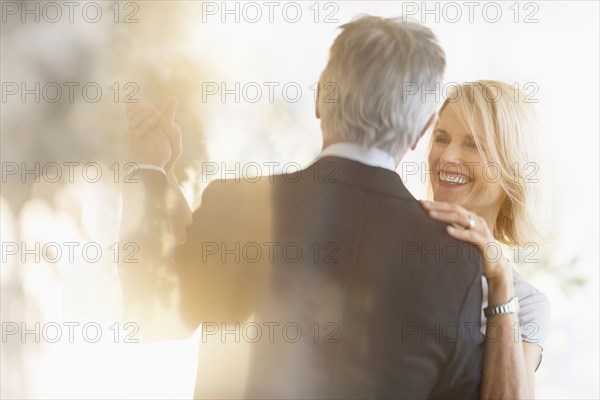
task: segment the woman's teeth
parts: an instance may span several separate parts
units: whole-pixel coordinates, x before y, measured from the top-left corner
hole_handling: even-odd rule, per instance
[[[441,173],[439,175],[441,181],[457,184],[465,184],[469,182],[469,179],[463,176],[452,176]]]

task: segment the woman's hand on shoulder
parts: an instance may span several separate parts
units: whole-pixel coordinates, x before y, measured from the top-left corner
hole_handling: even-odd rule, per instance
[[[485,220],[477,214],[467,210],[460,206],[451,203],[427,201],[421,200],[420,204],[432,219],[449,224],[446,229],[449,235],[455,239],[474,244],[481,251],[483,258],[483,273],[488,281],[505,281],[509,279],[512,281],[512,268],[503,255],[501,247],[496,241],[491,230]]]

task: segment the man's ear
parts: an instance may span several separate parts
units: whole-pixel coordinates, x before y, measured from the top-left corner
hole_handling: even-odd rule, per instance
[[[437,121],[438,117],[438,116],[437,112],[431,115],[428,121],[420,133],[415,141],[411,146],[411,150],[415,150],[419,141],[431,127],[433,127]]]
[[[315,107],[315,115],[317,119],[320,119],[319,103],[320,97],[320,81],[318,84],[317,91]]]

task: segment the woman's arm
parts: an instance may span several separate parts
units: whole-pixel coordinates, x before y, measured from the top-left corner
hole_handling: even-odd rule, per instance
[[[530,399],[534,397],[534,375],[539,357],[539,349],[536,360],[535,348],[530,346],[540,347],[522,342],[520,333],[518,329],[518,314],[512,313],[498,315],[488,318],[487,324],[484,356],[482,388],[481,393],[482,399],[499,398],[522,399]],[[514,295],[514,287],[511,269],[506,260],[502,259],[499,266],[505,272],[499,273],[492,278],[488,279],[489,292],[488,297],[488,302],[491,306],[508,302]]]
[[[492,316],[487,320],[481,398],[486,399],[492,398],[529,399],[534,397],[534,374],[539,358],[539,353],[521,340],[518,315],[514,313]],[[512,268],[508,260],[502,257],[498,260],[486,257],[489,247],[500,249],[494,238],[491,230],[483,218],[457,205],[441,202],[422,201],[421,204],[432,218],[449,224],[447,231],[449,235],[457,239],[475,244],[483,253],[483,273],[488,284],[488,305],[493,306],[506,303],[515,296]]]
[[[542,349],[539,345],[527,342],[523,342],[523,346],[526,365],[526,372],[528,379],[530,390],[531,398],[535,398],[535,373],[541,361],[542,353]]]

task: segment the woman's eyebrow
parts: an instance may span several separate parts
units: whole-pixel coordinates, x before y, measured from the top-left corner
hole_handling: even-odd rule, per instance
[[[445,130],[441,128],[435,128],[433,132],[436,133],[434,132],[439,132],[444,134],[448,134],[449,133]]]

